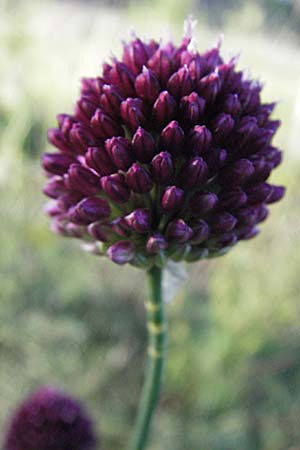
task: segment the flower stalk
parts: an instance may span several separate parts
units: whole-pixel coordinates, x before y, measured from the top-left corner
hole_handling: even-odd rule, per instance
[[[158,402],[162,379],[165,356],[167,333],[162,291],[162,269],[155,266],[147,272],[149,288],[149,299],[145,304],[147,315],[148,341],[148,358],[144,384],[142,390],[141,397],[136,420],[135,430],[131,447],[131,450],[145,450],[149,434],[151,422],[155,408]]]

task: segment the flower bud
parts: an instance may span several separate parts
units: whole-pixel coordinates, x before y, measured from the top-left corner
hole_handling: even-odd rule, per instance
[[[110,209],[109,205],[106,200],[99,197],[89,197],[82,200],[74,207],[70,209],[69,215],[70,219],[75,222],[85,224],[98,221],[105,218],[109,217],[110,213]]]
[[[149,232],[151,227],[151,218],[149,209],[145,208],[141,208],[135,210],[130,214],[124,217],[129,226],[133,229],[138,233],[144,234]]]
[[[243,240],[247,240],[252,238],[256,236],[260,231],[257,227],[253,226],[249,225],[251,226],[246,226],[242,227],[237,230],[238,235],[238,239]]]
[[[155,101],[159,94],[161,90],[159,83],[154,72],[143,66],[142,74],[138,75],[135,81],[135,89],[138,96],[143,100],[151,104]]]
[[[42,165],[45,170],[50,173],[57,175],[62,175],[67,171],[69,167],[72,163],[76,162],[76,159],[70,155],[69,155],[65,153],[44,153],[41,158]]]
[[[89,196],[93,195],[99,192],[99,179],[93,172],[79,164],[72,164],[69,168],[67,177],[65,179],[66,184],[69,189],[73,189],[78,192],[84,195]]]
[[[127,222],[124,217],[118,217],[111,222],[111,227],[114,232],[119,235],[123,237],[129,237],[132,231],[131,227],[130,226]]]
[[[123,99],[118,90],[115,86],[109,85],[104,85],[103,88],[103,93],[100,100],[100,105],[103,111],[114,119],[118,119],[120,115],[120,106]]]
[[[115,135],[123,136],[124,132],[123,128],[100,109],[97,109],[95,113],[91,119],[91,127],[96,137],[100,139],[106,139]]]
[[[183,190],[175,186],[170,186],[165,189],[165,190],[162,196],[161,205],[162,209],[165,213],[170,214],[180,210],[182,208],[184,201],[184,197],[185,195]]]
[[[166,249],[168,245],[164,237],[159,233],[155,233],[149,237],[147,241],[146,247],[148,253],[153,255],[165,250]]]
[[[128,241],[120,241],[110,246],[107,251],[107,256],[114,262],[120,265],[122,265],[131,261],[134,257],[135,253],[135,249],[134,244]]]
[[[212,135],[209,129],[204,126],[196,125],[190,132],[187,141],[187,149],[189,154],[201,155],[208,151],[211,145],[212,139]]]
[[[60,216],[62,215],[64,211],[60,206],[57,201],[52,200],[52,201],[47,202],[44,206],[43,210],[49,217],[53,217]]]
[[[197,156],[187,162],[183,168],[179,176],[180,181],[182,186],[186,189],[194,189],[198,187],[206,180],[208,173],[208,167],[205,161],[201,157]]]
[[[211,128],[213,132],[215,142],[219,142],[227,137],[233,129],[234,125],[234,121],[233,119],[229,114],[221,113],[213,120],[211,124]]]
[[[221,167],[225,165],[227,158],[227,151],[224,149],[215,148],[217,149],[211,149],[204,157],[209,169],[209,175],[210,177],[214,175]]]
[[[43,193],[49,197],[55,199],[57,198],[64,193],[65,193],[66,188],[63,179],[59,176],[53,176],[48,180],[43,189]]]
[[[237,209],[246,204],[248,198],[246,193],[239,188],[234,188],[236,189],[222,191],[219,195],[219,199],[218,208],[222,210],[223,209]]]
[[[240,185],[246,182],[251,176],[254,172],[254,168],[252,163],[246,159],[241,159],[237,161],[222,169],[219,178],[219,180],[222,185]]]
[[[134,152],[138,160],[143,163],[149,163],[155,154],[157,149],[156,150],[156,145],[154,139],[151,134],[146,131],[141,127],[138,127],[138,128],[132,139],[132,143]]]
[[[276,105],[276,103],[273,103],[269,104],[264,104],[259,106],[256,116],[258,126],[264,126],[264,125],[273,111]]]
[[[218,236],[218,237],[215,243],[215,247],[219,250],[229,248],[227,247],[232,247],[237,241],[238,240],[237,235],[235,232],[230,231]]]
[[[267,202],[268,204],[273,203],[278,201],[284,196],[285,192],[285,187],[272,185],[272,191],[269,197],[268,196]]]
[[[120,110],[121,112],[121,116],[126,126],[133,132],[140,126],[144,126],[146,123],[146,119],[143,101],[137,98],[128,98],[122,102]]]
[[[66,212],[72,207],[78,203],[82,198],[82,194],[78,192],[74,191],[70,191],[72,192],[67,192],[59,196],[58,201],[57,199],[57,204],[61,211],[65,211]]]
[[[152,174],[156,182],[161,185],[165,185],[169,183],[173,177],[174,171],[171,153],[167,152],[161,152],[154,157],[151,163],[151,168]]]
[[[177,104],[174,98],[170,95],[168,91],[162,91],[159,95],[153,106],[152,113],[154,122],[157,127],[161,128],[164,126],[176,117],[177,109]]]
[[[140,39],[136,38],[134,40],[124,45],[123,57],[123,61],[130,69],[134,75],[138,74],[143,66],[148,61],[149,55],[148,48]]]
[[[128,185],[134,192],[139,193],[144,193],[149,192],[152,188],[153,184],[151,176],[149,172],[145,169],[136,163],[134,163],[129,169],[126,176],[126,181]]]
[[[192,214],[196,216],[200,216],[205,215],[212,211],[216,205],[218,201],[218,199],[217,195],[213,193],[197,192],[191,197],[191,199],[189,205],[190,210]]]
[[[205,99],[207,103],[213,103],[215,100],[220,90],[221,85],[219,75],[216,73],[212,73],[200,79],[197,84],[198,91],[199,95]]]
[[[240,225],[246,225],[251,226],[255,224],[257,219],[258,214],[258,210],[257,207],[253,206],[248,206],[250,207],[245,207],[236,211],[235,212],[235,216],[238,221],[239,226]]]
[[[82,78],[81,81],[81,95],[94,103],[98,103],[103,89],[103,86],[105,82],[103,78],[98,77],[94,79],[92,78]]]
[[[165,86],[172,72],[172,62],[168,54],[163,48],[159,48],[153,55],[148,62],[147,65],[156,75],[158,79],[162,86]]]
[[[171,76],[167,84],[167,88],[170,93],[175,97],[178,98],[182,97],[191,93],[193,89],[193,82],[188,70],[187,66],[185,66],[181,68]]]
[[[93,145],[95,141],[92,135],[88,129],[78,124],[73,124],[69,134],[70,141],[72,145],[72,148],[77,152],[75,153],[84,154],[86,151],[87,147],[91,146]]]
[[[112,200],[118,203],[125,203],[129,200],[130,196],[130,191],[125,181],[124,175],[115,173],[115,174],[110,175],[102,177],[100,182],[103,190]]]
[[[262,222],[267,218],[269,214],[269,210],[268,209],[265,205],[262,204],[256,207],[257,216],[256,217],[256,223],[258,223]]]
[[[110,157],[116,168],[125,171],[128,169],[132,161],[132,149],[131,144],[129,140],[123,137],[113,137],[105,141],[105,146],[107,153]]]
[[[205,100],[198,96],[197,92],[192,92],[190,95],[182,97],[179,107],[182,119],[184,123],[189,125],[193,125],[199,122],[199,120],[202,115],[204,111],[205,105]]]
[[[241,110],[241,104],[238,97],[238,94],[229,94],[226,99],[224,103],[224,107],[223,108],[224,112],[235,118],[236,117],[240,114]]]
[[[104,225],[98,222],[94,222],[89,225],[87,229],[89,234],[98,241],[103,242],[107,242],[108,240],[108,238],[107,227],[103,226]]]
[[[209,235],[209,227],[207,223],[203,220],[199,220],[192,225],[193,235],[190,241],[192,244],[196,245],[201,243],[208,239]]]
[[[119,90],[122,96],[127,97],[131,97],[135,95],[134,84],[134,76],[131,71],[127,68],[125,64],[119,62],[115,62],[110,72],[110,77],[112,82]]]
[[[87,97],[83,97],[76,103],[75,108],[75,113],[74,115],[77,120],[80,121],[87,126],[89,126],[91,118],[92,118],[97,108],[97,105],[88,98]]]
[[[112,161],[105,148],[101,147],[90,147],[87,152],[85,157],[85,161],[88,166],[93,169],[97,172],[102,176],[109,175],[115,172],[116,169]]]
[[[212,220],[211,225],[211,230],[215,233],[222,233],[230,231],[234,228],[237,222],[237,220],[234,216],[227,212],[223,212],[215,215]]]
[[[169,223],[169,224],[166,231],[166,236],[169,241],[179,243],[183,243],[187,241],[192,237],[193,233],[192,229],[181,219],[176,219]]]
[[[182,151],[184,144],[185,139],[184,132],[179,125],[177,121],[172,121],[163,129],[160,138],[160,143],[163,148],[167,150],[172,154],[178,153]]]
[[[263,182],[256,185],[252,186],[246,190],[248,198],[248,200],[247,204],[250,205],[254,204],[267,202],[271,195],[273,189],[271,185]]]
[[[70,150],[70,146],[62,132],[62,131],[56,128],[50,128],[47,133],[48,141],[53,145],[63,152],[69,152]]]

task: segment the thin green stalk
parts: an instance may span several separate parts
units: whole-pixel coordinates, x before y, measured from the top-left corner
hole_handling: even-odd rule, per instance
[[[165,353],[166,333],[166,323],[164,313],[164,308],[162,294],[162,269],[154,267],[147,272],[149,285],[150,299],[146,302],[148,337],[149,335],[148,359],[144,385],[142,390],[139,408],[136,421],[136,425],[131,450],[144,450],[146,446],[147,440],[149,433],[152,416],[158,401],[163,369]]]

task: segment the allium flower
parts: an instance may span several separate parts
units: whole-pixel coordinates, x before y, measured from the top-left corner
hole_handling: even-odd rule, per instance
[[[96,441],[90,420],[82,408],[75,400],[53,388],[45,387],[40,389],[27,398],[20,406],[15,413],[12,418],[7,432],[4,450],[91,450],[95,449]]]
[[[125,44],[121,61],[114,58],[110,64],[105,63],[99,78],[83,78],[81,93],[73,115],[61,114],[57,117],[59,127],[48,130],[49,141],[59,150],[55,153],[45,153],[42,158],[43,166],[49,178],[43,192],[54,200],[46,209],[53,220],[52,229],[57,233],[90,241],[88,248],[99,254],[107,254],[111,260],[119,264],[129,263],[139,266],[163,265],[168,258],[191,261],[224,253],[240,240],[250,239],[259,232],[258,226],[268,215],[268,205],[281,199],[284,194],[284,187],[270,184],[267,180],[272,171],[281,161],[281,153],[271,142],[280,122],[269,118],[276,103],[262,103],[260,95],[262,87],[258,82],[247,79],[242,71],[237,70],[235,58],[223,62],[218,45],[202,53],[194,51],[189,32],[178,46],[169,41],[165,46],[152,40],[144,42],[135,36],[131,42]]]

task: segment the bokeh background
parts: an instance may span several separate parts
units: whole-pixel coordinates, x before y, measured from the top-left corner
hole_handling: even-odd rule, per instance
[[[154,421],[149,450],[283,450],[300,448],[300,166],[299,139],[300,117],[300,0],[162,0],[76,1],[0,0],[0,353],[0,442],[3,436],[8,416],[24,395],[41,384],[55,384],[71,392],[85,402],[102,436],[102,449],[115,450],[126,448],[132,429],[143,374],[146,340],[143,303],[145,294],[144,277],[141,271],[128,267],[120,268],[107,261],[82,252],[76,242],[52,235],[42,211],[44,200],[41,191],[43,180],[39,163],[40,154],[47,148],[46,128],[55,125],[55,113],[70,112],[78,94],[80,77],[98,75],[101,61],[111,53],[121,54],[120,39],[128,38],[131,25],[142,36],[159,38],[169,36],[179,41],[184,20],[190,12],[199,20],[196,34],[199,50],[212,45],[220,32],[224,31],[223,55],[241,52],[239,66],[266,83],[263,95],[265,101],[279,100],[275,114],[283,123],[275,142],[285,151],[284,163],[271,178],[274,183],[289,185],[284,201],[272,207],[271,216],[263,226],[263,232],[255,240],[239,244],[232,252],[221,258],[188,266],[188,279],[167,309],[170,329],[169,356],[161,402]]]

